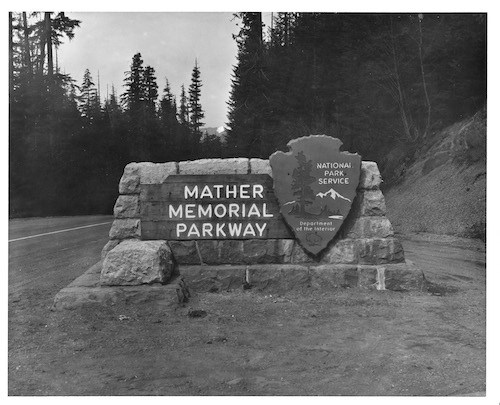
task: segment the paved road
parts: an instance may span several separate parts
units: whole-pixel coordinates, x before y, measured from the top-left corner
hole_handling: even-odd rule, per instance
[[[108,234],[112,220],[112,216],[83,216],[79,217],[68,217],[17,219],[9,221],[9,296],[14,297],[23,290],[37,289],[46,293],[54,294],[84,272],[89,267],[100,259],[101,250],[108,240]]]

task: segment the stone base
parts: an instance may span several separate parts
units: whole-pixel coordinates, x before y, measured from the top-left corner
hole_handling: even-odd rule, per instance
[[[76,309],[89,304],[112,305],[120,303],[132,304],[146,302],[161,301],[169,306],[175,306],[187,300],[189,293],[183,280],[179,277],[170,281],[167,285],[114,286],[100,286],[100,275],[102,267],[102,261],[94,265],[81,276],[57,293],[54,299],[53,310]]]
[[[414,267],[412,262],[380,265],[325,265],[271,264],[240,266],[227,265],[209,266],[205,265],[179,266],[180,275],[166,285],[114,286],[101,286],[100,277],[102,262],[96,264],[58,293],[54,299],[53,310],[74,309],[90,304],[113,305],[119,303],[133,304],[138,303],[161,301],[173,306],[186,302],[190,294],[189,290],[200,292],[208,292],[229,291],[242,288],[253,288],[259,291],[283,293],[292,290],[312,289],[333,290],[337,288],[360,288],[401,291],[421,291],[425,289],[426,283],[422,271]]]
[[[364,288],[382,290],[407,291],[422,291],[425,287],[425,279],[422,271],[414,267],[410,261],[401,263],[378,265],[340,265],[326,264],[322,265],[294,264],[270,264],[241,266],[225,265],[212,266],[202,265],[179,265],[179,273],[192,291],[207,292],[228,291],[240,288],[254,288],[262,291],[285,292],[291,290],[299,290],[305,288],[323,289],[346,288]]]

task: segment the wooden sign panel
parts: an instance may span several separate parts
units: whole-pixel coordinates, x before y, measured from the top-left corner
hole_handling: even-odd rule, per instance
[[[274,194],[271,176],[263,174],[250,174],[246,175],[171,175],[161,184],[142,184],[140,195],[141,219],[141,237],[145,240],[165,239],[170,240],[224,239],[269,239],[280,238],[289,239],[294,237],[282,219],[278,202]]]
[[[361,157],[357,154],[339,151],[342,142],[338,139],[322,135],[314,135],[293,140],[288,143],[289,152],[276,152],[269,158],[273,174],[275,192],[281,207],[280,211],[301,244],[303,248],[314,254],[318,253],[325,248],[337,233],[350,210],[358,186],[361,168]]]

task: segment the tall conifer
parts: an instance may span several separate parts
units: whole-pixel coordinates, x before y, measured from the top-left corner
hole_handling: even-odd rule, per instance
[[[262,18],[261,13],[248,13],[237,14],[243,23],[239,33],[235,38],[238,46],[238,62],[233,71],[232,87],[229,105],[229,115],[228,146],[231,154],[238,156],[244,154],[251,156],[260,157],[268,156],[270,152],[266,146],[266,141],[264,133],[264,122],[269,109],[269,100],[267,87],[268,81],[265,72],[263,41],[262,36]]]
[[[89,69],[86,69],[84,73],[82,84],[79,88],[80,92],[78,99],[78,103],[79,109],[83,117],[89,120],[94,120],[98,115],[100,111],[100,104],[98,98],[97,90],[94,83]]]
[[[144,91],[144,99],[146,107],[146,110],[150,116],[154,116],[156,109],[156,101],[158,97],[158,86],[156,80],[154,67],[153,69],[151,66],[147,66],[144,70],[144,77],[143,81]]]
[[[121,99],[127,112],[132,116],[137,117],[141,108],[141,103],[145,98],[143,80],[144,69],[143,65],[143,61],[139,52],[133,56],[130,71],[126,71],[125,84],[126,90]]]
[[[188,105],[184,83],[181,87],[180,103],[179,110],[179,121],[181,125],[188,125],[189,121],[189,116]]]
[[[196,59],[195,61],[195,65],[192,72],[191,83],[189,90],[189,118],[190,126],[194,134],[201,137],[201,133],[200,128],[205,124],[201,121],[204,117],[204,112],[203,112],[200,100],[201,96],[201,89],[202,85],[200,76],[200,72]]]
[[[169,126],[173,126],[174,123],[177,123],[177,114],[176,103],[175,98],[171,91],[170,86],[167,78],[162,98],[160,102],[160,119]]]

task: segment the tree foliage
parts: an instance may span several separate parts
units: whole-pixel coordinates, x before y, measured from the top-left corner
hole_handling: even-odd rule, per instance
[[[84,73],[82,84],[79,88],[80,94],[78,98],[78,106],[81,113],[82,117],[88,120],[93,120],[97,118],[100,114],[100,105],[98,93],[92,78],[90,71],[87,68]]]
[[[119,98],[113,85],[101,104],[101,96],[90,71],[86,68],[81,84],[77,86],[71,77],[60,73],[51,56],[61,43],[63,35],[71,39],[80,21],[68,19],[63,13],[9,13],[9,64],[10,124],[9,141],[10,155],[9,178],[10,199],[9,216],[99,213],[111,213],[117,194],[117,185],[125,165],[132,161],[147,161],[158,162],[193,159],[201,153],[206,156],[220,152],[220,141],[209,139],[204,141],[203,152],[199,148],[203,113],[201,102],[201,83],[199,67],[195,64],[188,102],[183,85],[180,112],[168,81],[160,98],[155,70],[152,66],[145,66],[140,52],[133,55],[129,70],[125,73],[123,94]]]
[[[200,74],[200,70],[198,66],[197,61],[195,61],[195,65],[192,72],[191,83],[189,89],[189,104],[190,122],[190,126],[192,130],[195,134],[201,134],[200,129],[204,124],[201,120],[204,118],[204,113],[202,109],[200,100],[201,96],[201,86],[202,86]]]
[[[129,69],[125,74],[123,95],[113,87],[103,100],[90,71],[86,70],[79,85],[68,75],[61,73],[57,61],[57,50],[62,41],[73,38],[81,22],[69,18],[62,12],[10,12],[9,17],[9,167],[10,216],[98,213],[111,213],[117,194],[117,185],[125,165],[132,161],[166,162],[209,157],[267,157],[276,150],[284,148],[289,140],[300,136],[322,133],[340,138],[348,150],[361,153],[364,159],[378,161],[387,180],[396,162],[411,158],[414,151],[438,130],[477,111],[484,105],[486,96],[486,16],[471,14],[366,14],[275,13],[272,30],[263,34],[261,13],[238,13],[240,32],[234,37],[238,47],[238,59],[233,71],[226,140],[203,131],[202,85],[200,68],[195,60],[189,86],[182,85],[178,104],[167,79],[160,92],[154,67],[145,65],[140,52],[133,55]]]
[[[241,31],[235,37],[238,47],[238,62],[234,69],[230,103],[228,149],[231,156],[266,157],[276,149],[283,149],[290,139],[305,135],[322,133],[340,138],[348,150],[361,153],[364,158],[378,161],[382,167],[390,167],[397,159],[410,159],[423,140],[448,125],[480,109],[486,98],[486,43],[485,16],[472,14],[340,14],[318,13],[276,13],[271,28],[262,42],[262,27],[260,13],[240,13],[236,15]]]
[[[235,16],[241,19],[242,27],[238,35],[234,37],[238,46],[238,62],[233,71],[233,82],[229,107],[229,115],[230,127],[228,133],[228,150],[235,155],[245,155],[263,157],[269,157],[267,153],[269,149],[266,135],[265,120],[272,120],[272,113],[268,95],[270,87],[272,83],[266,75],[266,70],[264,56],[264,46],[262,36],[262,20],[261,13],[240,13]]]

